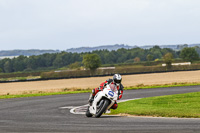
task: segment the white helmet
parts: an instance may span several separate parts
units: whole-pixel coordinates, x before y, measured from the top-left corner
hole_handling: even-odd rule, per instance
[[[118,85],[121,83],[122,79],[121,75],[119,74],[114,74],[113,78],[114,82]]]

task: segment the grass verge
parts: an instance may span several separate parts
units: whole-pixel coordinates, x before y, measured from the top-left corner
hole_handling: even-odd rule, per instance
[[[39,76],[29,76],[25,77],[18,77],[4,78],[0,78],[0,81],[12,81],[25,80],[23,81],[28,80],[33,79],[31,80],[35,79],[39,79],[41,77]]]
[[[111,114],[118,114],[140,116],[145,116],[164,117],[170,117],[189,118],[200,118],[200,92],[195,92],[193,93],[180,94],[165,96],[161,96],[157,97],[145,98],[136,100],[126,101],[128,102],[119,103],[119,106],[117,110],[113,110],[112,109]]]
[[[135,86],[127,87],[123,88],[126,90],[137,89],[147,89],[156,88],[160,88],[175,87],[190,86],[195,86],[200,85],[200,83],[196,82],[188,83],[189,82],[185,82],[179,83],[175,82],[171,84],[158,85],[160,84],[154,85],[149,85],[139,84]]]
[[[69,94],[84,93],[91,92],[91,90],[86,89],[88,90],[83,90],[69,91],[55,92],[41,92],[30,94],[32,93],[28,94],[24,94],[12,95],[6,94],[8,95],[0,95],[0,99],[16,98],[31,97],[43,96],[58,95]]]

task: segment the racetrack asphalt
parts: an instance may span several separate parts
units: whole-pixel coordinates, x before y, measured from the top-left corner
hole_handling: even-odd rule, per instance
[[[88,118],[84,115],[80,115],[70,113],[70,109],[60,107],[72,107],[81,106],[86,104],[90,93],[83,93],[79,94],[74,94],[60,95],[37,97],[26,98],[4,99],[0,99],[0,132],[103,132],[122,132],[155,133],[159,132],[163,133],[189,133],[193,132],[200,133],[200,119],[176,118],[167,118],[145,117],[137,117],[115,116],[110,116],[104,115],[99,118]],[[200,92],[200,86],[189,86],[185,87],[159,88],[152,89],[132,90],[125,90],[124,92],[123,99],[128,99],[150,97],[156,96],[176,94],[192,92]]]

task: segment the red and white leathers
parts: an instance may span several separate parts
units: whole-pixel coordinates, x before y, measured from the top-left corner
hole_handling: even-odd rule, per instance
[[[109,79],[105,81],[106,82],[101,83],[99,88],[96,88],[92,90],[92,94],[93,98],[99,91],[102,91],[107,84],[115,84],[113,80],[114,79]],[[120,85],[117,85],[118,93],[118,99],[119,101],[122,97],[123,93],[123,88],[124,88],[122,84],[118,84]],[[115,100],[115,104],[110,108],[114,109],[117,109],[118,105],[116,101]]]

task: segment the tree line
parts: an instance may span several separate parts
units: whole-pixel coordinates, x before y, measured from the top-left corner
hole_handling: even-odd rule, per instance
[[[85,55],[85,59],[86,60],[86,55],[88,59],[92,57],[87,56],[91,54],[99,55],[98,56],[100,59],[101,64],[112,64],[125,63],[132,62],[147,61],[151,61],[164,58],[168,59],[168,55],[171,58],[181,58],[188,61],[198,60],[199,59],[199,55],[197,53],[198,49],[200,51],[200,47],[192,48],[185,48],[180,51],[175,51],[169,48],[161,48],[158,46],[154,46],[153,48],[147,49],[138,48],[126,49],[122,48],[115,51],[101,50],[97,50],[92,52],[84,53],[79,53],[63,52],[65,51],[58,53],[48,53],[40,55],[26,56],[21,55],[12,59],[7,58],[0,60],[0,72],[7,73],[13,72],[28,71],[32,71],[40,69],[52,68],[59,68],[67,66],[80,65],[85,65],[86,61],[85,61],[83,61]]]

